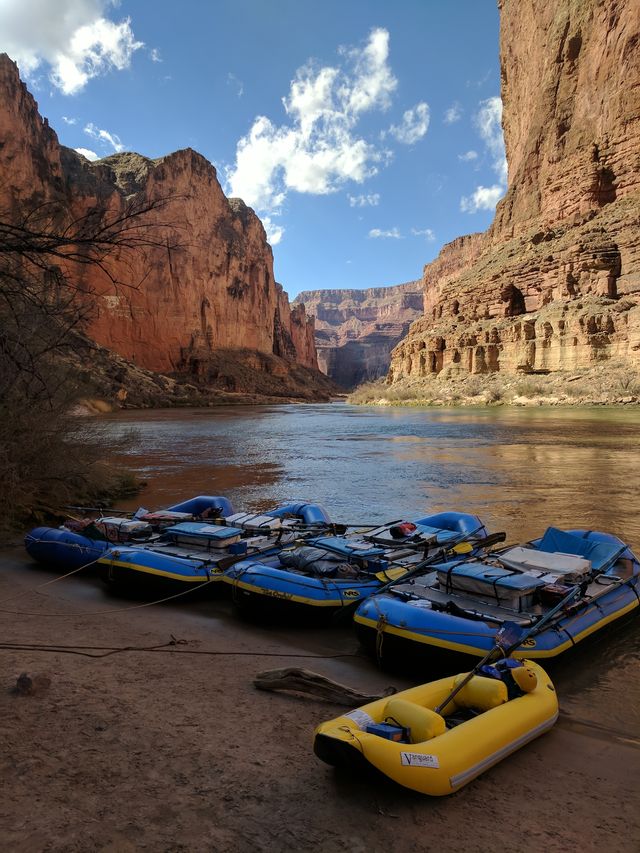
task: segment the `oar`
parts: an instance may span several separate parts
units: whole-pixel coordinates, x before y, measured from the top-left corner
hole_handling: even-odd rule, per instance
[[[376,595],[385,591],[400,580],[404,581],[422,572],[423,569],[437,562],[456,546],[466,539],[470,539],[485,527],[483,523],[477,528],[470,532],[465,532],[460,534],[456,541],[452,541],[440,548],[431,555],[418,563],[404,574],[397,578],[391,580],[376,591]],[[461,563],[466,560],[460,560]]]
[[[79,511],[90,512],[104,513],[108,512],[113,514],[122,515],[133,515],[133,511],[129,510],[117,509],[109,507],[94,507],[70,505],[64,505],[62,509],[70,509]]]
[[[539,633],[542,628],[555,614],[569,603],[576,595],[580,588],[579,584],[571,588],[565,597],[553,607],[534,625],[523,632],[521,626],[513,622],[504,622],[495,637],[495,645],[435,709],[436,713],[441,714],[443,710],[462,689],[478,672],[480,668],[498,655],[502,657],[508,657],[510,653],[532,635]]]

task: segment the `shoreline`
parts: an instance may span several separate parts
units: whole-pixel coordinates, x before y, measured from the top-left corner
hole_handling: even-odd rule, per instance
[[[425,850],[436,826],[438,851],[493,850],[499,810],[502,845],[524,851],[607,850],[624,853],[638,848],[640,824],[631,792],[640,769],[640,749],[580,725],[563,722],[450,797],[430,799],[373,777],[336,773],[313,756],[311,742],[314,726],[341,711],[333,704],[254,690],[252,680],[260,670],[300,665],[367,692],[380,692],[390,684],[402,689],[410,682],[378,670],[370,660],[359,656],[356,640],[347,627],[314,629],[260,626],[237,619],[224,597],[126,611],[134,602],[107,597],[97,578],[75,576],[28,593],[55,575],[31,564],[19,548],[0,551],[0,600],[22,596],[5,605],[5,636],[14,643],[148,647],[178,638],[179,645],[155,652],[128,652],[95,659],[58,651],[2,650],[2,713],[6,747],[2,758],[6,793],[0,806],[5,846],[18,851],[180,851],[341,851]],[[45,676],[51,683],[28,697],[10,693],[20,672]]]
[[[348,398],[349,403],[387,406],[442,407],[559,407],[576,408],[599,407],[632,408],[640,405],[640,373],[625,365],[603,364],[588,369],[558,373],[543,371],[536,373],[506,374],[496,373],[476,375],[442,375],[402,380],[388,385],[384,379],[363,385],[351,392]]]

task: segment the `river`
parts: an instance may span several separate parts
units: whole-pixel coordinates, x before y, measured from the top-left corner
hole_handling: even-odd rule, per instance
[[[640,476],[640,412],[636,409],[545,409],[541,408],[435,409],[360,407],[334,403],[328,404],[118,412],[101,419],[103,428],[114,436],[132,428],[136,435],[123,461],[149,483],[140,497],[128,503],[156,508],[198,494],[227,495],[237,508],[264,509],[282,501],[307,500],[323,504],[335,520],[359,524],[420,516],[450,508],[478,514],[491,531],[507,530],[507,542],[522,542],[541,534],[548,525],[597,529],[615,533],[640,551],[640,503],[637,493]],[[610,634],[604,641],[560,668],[563,707],[579,716],[640,732],[640,619],[634,623]]]

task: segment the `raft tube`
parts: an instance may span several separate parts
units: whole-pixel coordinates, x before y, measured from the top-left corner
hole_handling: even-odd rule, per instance
[[[303,524],[311,526],[327,526],[331,523],[331,519],[325,509],[319,505],[305,502],[299,502],[280,506],[272,510],[269,510],[264,514],[276,518],[298,517]]]
[[[530,682],[525,693],[509,700],[505,682],[476,675],[438,715],[435,711],[465,675],[451,676],[386,697],[320,725],[314,733],[314,752],[323,761],[334,766],[374,768],[404,787],[432,796],[441,796],[453,793],[500,761],[552,727],[558,718],[558,703],[554,687],[545,671],[537,664],[528,660],[524,662]],[[451,727],[451,715],[467,714],[470,708],[481,712]],[[394,736],[402,737],[401,741],[389,739],[390,728],[396,729]]]
[[[109,549],[111,543],[103,540],[92,539],[62,528],[37,527],[25,535],[25,547],[30,557],[38,562],[52,567],[70,571],[93,563]]]

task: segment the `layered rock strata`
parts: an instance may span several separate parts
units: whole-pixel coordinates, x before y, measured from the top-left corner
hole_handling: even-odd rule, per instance
[[[272,252],[260,219],[239,199],[226,199],[213,167],[205,158],[188,148],[154,160],[132,153],[115,154],[94,162],[59,144],[56,134],[39,114],[36,103],[19,78],[17,67],[6,55],[0,55],[0,205],[4,216],[16,221],[50,202],[74,218],[98,211],[106,222],[133,210],[152,206],[144,218],[147,245],[120,250],[108,258],[106,275],[94,268],[71,271],[75,284],[79,282],[91,293],[92,313],[86,332],[92,339],[145,369],[188,376],[195,381],[216,383],[221,355],[229,383],[233,384],[230,353],[238,352],[238,363],[243,365],[235,380],[240,387],[247,369],[285,377],[293,364],[308,369],[303,383],[306,394],[316,380],[326,389],[327,384],[318,373],[313,319],[306,316],[303,304],[291,308],[286,294],[274,277]]]
[[[420,280],[394,286],[354,290],[350,289],[305,291],[293,300],[296,305],[303,303],[309,313],[315,315],[316,345],[320,369],[344,388],[352,388],[361,383],[385,375],[389,368],[391,350],[406,335],[411,322],[423,314],[423,299]]]
[[[498,205],[494,222],[487,233],[461,238],[444,247],[438,259],[424,268],[425,315],[411,327],[408,337],[393,351],[389,382],[429,375],[574,369],[610,358],[640,367],[640,53],[640,5],[632,0],[500,0],[503,125],[509,169],[507,194]]]

